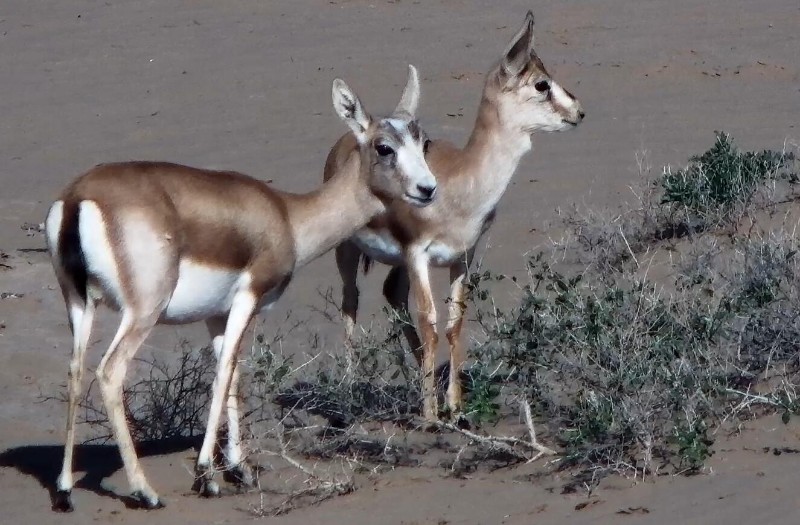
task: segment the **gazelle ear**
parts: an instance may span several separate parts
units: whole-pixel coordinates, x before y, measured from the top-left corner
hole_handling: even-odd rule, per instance
[[[508,75],[512,77],[519,75],[522,71],[529,60],[533,51],[534,37],[533,31],[534,23],[533,13],[528,11],[523,25],[511,41],[506,50],[503,56],[502,63],[502,69]]]
[[[413,119],[416,115],[420,96],[420,87],[417,69],[413,65],[409,64],[408,69],[408,76],[407,83],[402,94],[401,99],[394,111],[394,115],[405,114]]]
[[[366,133],[371,122],[371,118],[365,111],[358,97],[348,85],[342,80],[337,78],[333,81],[332,90],[332,99],[334,108],[339,117],[344,121],[353,132],[358,142],[362,145],[366,139]]]

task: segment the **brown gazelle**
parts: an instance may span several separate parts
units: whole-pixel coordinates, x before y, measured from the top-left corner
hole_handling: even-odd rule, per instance
[[[463,406],[459,373],[466,359],[460,336],[465,306],[464,279],[468,272],[476,243],[493,221],[497,204],[508,186],[522,156],[531,149],[531,133],[557,131],[576,127],[584,117],[582,107],[575,97],[553,80],[534,50],[533,15],[528,12],[523,26],[514,37],[499,62],[487,75],[474,129],[465,147],[460,149],[444,141],[432,141],[426,148],[426,158],[439,183],[439,194],[435,203],[424,209],[415,209],[399,203],[392,204],[386,213],[374,219],[335,251],[343,285],[342,307],[348,345],[354,329],[358,304],[357,274],[360,258],[371,259],[393,266],[384,284],[383,293],[392,307],[404,313],[408,311],[409,288],[413,289],[417,308],[417,324],[422,336],[421,343],[414,326],[404,325],[405,336],[423,370],[423,414],[430,422],[438,418],[434,373],[435,350],[438,340],[436,328],[437,317],[429,279],[429,267],[449,267],[451,288],[446,334],[450,347],[449,379],[447,402],[452,414],[457,415]],[[334,158],[358,147],[353,135],[345,135],[330,154]]]
[[[220,489],[213,479],[212,456],[222,411],[226,405],[229,422],[229,441],[225,454],[229,468],[242,469],[236,400],[237,357],[241,337],[252,317],[278,300],[296,269],[339,244],[397,200],[418,208],[433,202],[437,183],[424,158],[423,147],[427,138],[414,119],[420,94],[416,70],[409,65],[409,78],[400,102],[392,116],[374,121],[364,110],[357,96],[342,80],[335,79],[332,90],[334,109],[350,128],[358,145],[349,151],[336,153],[337,163],[326,172],[326,183],[316,191],[301,195],[278,191],[259,181],[239,173],[213,171],[166,163],[132,162],[99,165],[73,181],[51,207],[46,222],[48,248],[67,306],[74,348],[69,371],[69,404],[63,469],[57,481],[54,509],[64,511],[72,510],[74,425],[85,352],[97,304],[102,302],[121,313],[120,326],[96,371],[99,385],[134,497],[143,507],[156,508],[163,504],[142,472],[125,419],[121,389],[129,362],[156,323],[181,324],[204,320],[209,328],[218,362],[206,432],[197,460],[195,489],[205,496],[217,495]]]

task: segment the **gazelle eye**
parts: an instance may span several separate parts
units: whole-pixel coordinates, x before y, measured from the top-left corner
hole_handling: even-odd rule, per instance
[[[535,83],[534,87],[538,92],[543,93],[549,90],[550,86],[549,82],[545,80],[542,80]]]
[[[375,149],[378,155],[382,157],[385,157],[391,155],[395,153],[394,149],[384,144],[376,144]]]
[[[423,152],[426,156],[427,155],[431,142],[430,140],[426,140],[423,145]]]

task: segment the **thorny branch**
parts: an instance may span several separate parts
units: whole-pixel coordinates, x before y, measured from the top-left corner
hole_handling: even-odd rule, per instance
[[[557,455],[556,451],[538,442],[532,419],[530,404],[525,399],[520,402],[520,408],[526,423],[530,437],[530,441],[511,436],[503,436],[481,435],[466,429],[461,428],[453,423],[440,421],[435,424],[440,428],[458,433],[475,442],[495,448],[500,450],[529,463],[537,460],[544,455]],[[537,451],[538,453],[531,457],[519,451],[515,446]]]

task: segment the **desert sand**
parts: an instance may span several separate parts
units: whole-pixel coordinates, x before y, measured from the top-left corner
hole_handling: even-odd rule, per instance
[[[637,152],[658,172],[665,164],[679,165],[711,144],[715,129],[731,133],[743,149],[780,148],[786,140],[800,140],[800,5],[794,0],[625,1],[583,2],[340,0],[331,1],[173,0],[122,2],[4,0],[0,12],[0,306],[0,523],[250,523],[248,507],[259,502],[256,494],[201,500],[190,493],[193,449],[146,457],[142,462],[169,505],[154,512],[128,510],[119,498],[129,490],[119,469],[102,482],[109,492],[75,489],[76,512],[65,516],[51,512],[48,491],[60,466],[64,406],[41,398],[58,393],[66,378],[70,341],[63,304],[37,229],[50,202],[70,179],[99,162],[134,159],[163,160],[245,172],[289,190],[306,191],[318,185],[327,150],[346,129],[331,111],[330,82],[339,75],[354,86],[368,110],[379,114],[392,108],[405,81],[407,63],[418,66],[422,83],[421,123],[431,135],[462,143],[472,126],[484,75],[531,8],[536,16],[536,49],[555,78],[580,99],[588,116],[576,131],[534,137],[534,152],[524,158],[481,253],[485,267],[512,275],[523,272],[525,253],[545,243],[558,206],[616,207],[633,196],[629,188],[640,182]],[[446,478],[437,470],[400,469],[351,494],[268,521],[277,523],[516,524],[539,523],[797,523],[799,511],[796,494],[800,455],[764,453],[763,447],[798,447],[799,428],[769,418],[751,424],[736,438],[721,437],[704,476],[610,481],[587,499],[586,494],[560,495],[555,480],[520,481],[521,469],[502,470],[462,480]],[[304,269],[274,313],[274,320],[319,301],[318,288],[337,285],[332,254]],[[160,328],[143,352],[164,352],[183,339],[203,343],[204,329],[192,326]],[[87,365],[95,366],[114,326],[112,315],[100,315]],[[379,312],[380,269],[362,282],[364,317]],[[328,327],[324,337],[339,337],[338,329]]]

